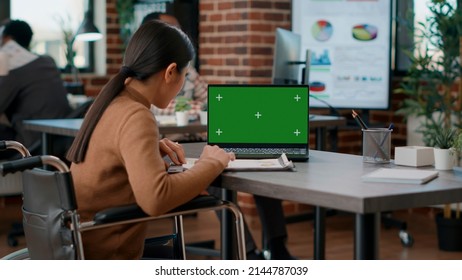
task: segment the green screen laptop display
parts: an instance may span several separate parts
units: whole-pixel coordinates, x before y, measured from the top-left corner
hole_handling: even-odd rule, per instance
[[[304,86],[254,85],[209,85],[208,92],[208,143],[223,146],[229,145],[266,146],[303,146],[308,144],[308,136],[309,130],[308,126],[309,102],[308,88]]]

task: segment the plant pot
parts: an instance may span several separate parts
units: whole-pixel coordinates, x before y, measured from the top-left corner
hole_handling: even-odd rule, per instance
[[[462,251],[462,219],[450,218],[444,218],[442,212],[436,215],[437,232],[438,242],[438,246],[440,250],[449,251]],[[454,212],[452,214],[455,218]]]
[[[207,125],[207,111],[201,111],[199,112],[200,118],[200,123],[203,125]]]
[[[184,126],[188,125],[189,121],[189,115],[187,111],[183,111],[179,112],[175,112],[176,116],[176,121],[178,126]]]
[[[455,165],[457,157],[456,152],[450,149],[444,149],[434,148],[435,169],[440,170],[452,170]]]

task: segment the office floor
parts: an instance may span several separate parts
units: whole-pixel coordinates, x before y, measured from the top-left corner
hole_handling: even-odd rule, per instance
[[[415,242],[413,248],[406,248],[402,246],[398,237],[398,229],[388,229],[382,228],[380,242],[380,259],[411,259],[415,260],[428,259],[442,260],[457,259],[462,259],[462,252],[448,252],[439,250],[437,244],[434,211],[430,208],[401,211],[392,213],[394,216],[408,222],[408,230],[414,238]],[[340,214],[327,218],[326,255],[326,259],[353,259],[353,215]],[[193,242],[214,239],[219,245],[218,221],[214,213],[202,213],[197,216],[184,217],[186,242]],[[301,222],[288,224],[288,230],[289,234],[288,245],[290,252],[299,259],[313,259],[312,237],[313,229],[312,222],[308,221]],[[20,214],[19,205],[0,205],[0,257],[16,249],[6,245],[6,236],[12,222],[20,220]],[[149,228],[153,232],[168,232],[172,225],[167,221],[152,223]],[[261,232],[257,222],[251,228],[253,234],[259,243],[261,236]],[[25,247],[25,239],[21,237],[17,248]],[[190,255],[191,259],[214,258]]]

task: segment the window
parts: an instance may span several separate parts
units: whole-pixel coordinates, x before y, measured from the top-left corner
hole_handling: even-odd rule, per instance
[[[10,0],[10,18],[23,20],[29,23],[33,30],[34,34],[31,45],[32,51],[39,54],[46,54],[52,56],[59,67],[64,69],[67,64],[66,53],[66,45],[64,39],[64,31],[73,37],[84,17],[84,13],[89,7],[93,7],[94,0],[43,0],[39,1],[33,0]],[[92,72],[94,69],[93,52],[93,42],[74,41],[73,48],[75,53],[74,62],[80,72]]]
[[[409,58],[404,54],[403,49],[407,49],[409,50],[415,47],[415,42],[419,40],[418,38],[419,34],[416,32],[412,34],[409,30],[406,21],[412,20],[415,27],[418,22],[425,22],[427,17],[432,15],[428,7],[432,0],[394,0],[396,4],[397,10],[396,17],[397,21],[396,34],[395,38],[396,42],[395,44],[396,54],[393,67],[395,71],[398,75],[405,73],[410,64]],[[447,0],[452,5],[457,7],[457,0]],[[421,51],[419,48],[414,51]],[[439,55],[436,51],[434,55]],[[420,45],[424,46],[425,42]]]

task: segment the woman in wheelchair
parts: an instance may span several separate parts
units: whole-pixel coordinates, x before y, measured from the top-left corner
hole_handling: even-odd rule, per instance
[[[175,164],[185,163],[185,153],[180,145],[167,139],[160,139],[156,119],[150,110],[151,104],[159,108],[165,108],[181,89],[190,63],[194,56],[194,48],[187,36],[179,29],[159,21],[149,21],[141,26],[132,37],[126,50],[121,70],[106,84],[97,97],[85,117],[81,128],[66,158],[72,162],[71,169],[82,222],[91,219],[95,213],[103,209],[121,205],[137,203],[147,215],[157,216],[187,202],[203,192],[224,169],[234,156],[215,146],[206,146],[194,167],[182,173],[168,174],[164,157],[168,156]],[[83,233],[84,250],[86,259],[136,259],[142,256],[146,227],[145,223],[113,227]]]

